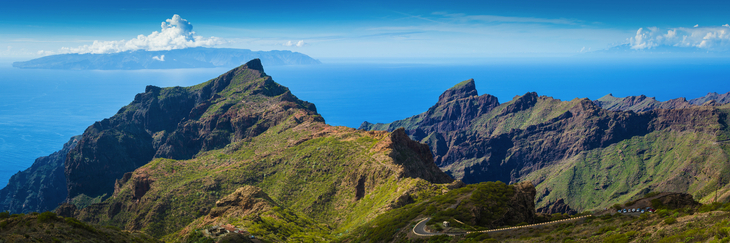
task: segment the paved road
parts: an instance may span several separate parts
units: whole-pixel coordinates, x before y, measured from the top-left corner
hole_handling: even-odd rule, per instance
[[[425,230],[426,224],[431,218],[427,218],[423,219],[417,223],[413,229],[413,233],[419,236],[428,236],[445,235],[443,234],[450,235],[462,235],[472,233],[485,233],[503,231],[511,230],[515,230],[523,228],[535,227],[553,224],[559,223],[563,223],[578,220],[592,215],[587,215],[579,217],[553,221],[548,222],[529,225],[511,227],[496,229],[480,231],[473,231],[458,233],[435,233],[429,232]]]
[[[466,234],[466,232],[458,233],[432,233],[425,230],[426,224],[431,218],[425,218],[418,222],[413,229],[413,233],[419,236],[428,236],[445,235],[443,234],[450,235],[461,235]]]

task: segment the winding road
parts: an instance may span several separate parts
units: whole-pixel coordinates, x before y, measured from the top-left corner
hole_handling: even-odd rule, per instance
[[[504,228],[487,230],[479,231],[470,231],[458,233],[434,233],[426,231],[426,223],[432,218],[425,218],[420,221],[415,225],[413,229],[413,233],[418,236],[425,236],[448,235],[454,236],[457,235],[462,235],[472,233],[487,233],[494,232],[511,230],[515,230],[523,228],[535,227],[553,224],[562,223],[578,220],[583,218],[592,216],[591,214],[583,216],[572,218],[553,221],[535,224],[521,226],[517,226]]]

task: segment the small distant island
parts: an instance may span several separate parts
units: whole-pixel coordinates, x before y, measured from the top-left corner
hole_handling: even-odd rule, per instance
[[[123,70],[200,68],[233,67],[241,65],[252,59],[259,58],[264,65],[302,65],[321,64],[320,61],[302,53],[283,50],[261,51],[253,51],[246,49],[220,48],[207,48],[199,47],[193,48],[168,50],[162,51],[149,51],[141,50],[107,54],[63,54],[47,56],[27,61],[13,62],[13,67],[25,69],[57,69],[80,70]]]

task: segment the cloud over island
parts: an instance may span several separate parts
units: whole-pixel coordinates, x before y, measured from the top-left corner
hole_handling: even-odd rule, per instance
[[[195,34],[192,24],[177,14],[172,17],[161,24],[161,31],[155,31],[148,35],[140,35],[130,40],[108,41],[100,41],[96,40],[90,45],[85,45],[77,47],[64,47],[57,51],[38,51],[42,55],[62,54],[73,53],[84,54],[88,53],[95,54],[105,54],[139,50],[155,51],[181,49],[195,47],[209,47],[227,43],[223,39],[215,37],[203,37]]]
[[[701,27],[697,25],[689,28],[685,27],[672,28],[668,29],[660,29],[656,27],[643,28],[639,28],[635,36],[628,38],[630,48],[635,50],[650,49],[662,46],[685,47],[691,47],[703,49],[710,51],[730,51],[730,25],[726,24],[721,26],[713,26]]]

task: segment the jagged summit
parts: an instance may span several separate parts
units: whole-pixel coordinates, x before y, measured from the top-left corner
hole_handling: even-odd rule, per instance
[[[260,59],[259,58],[255,58],[240,66],[239,68],[246,68],[259,71],[261,74],[261,75],[265,76],[266,75],[264,71],[263,66]]]
[[[702,97],[697,98],[687,101],[690,103],[694,105],[703,105],[708,102],[712,100],[716,101],[717,104],[725,104],[730,103],[730,92],[728,92],[724,94],[719,94],[716,92],[711,92],[706,95]]]
[[[474,79],[470,79],[461,82],[457,84],[451,88],[442,93],[439,97],[439,103],[444,103],[455,100],[459,99],[466,98],[473,96],[478,96],[478,93],[476,89]]]
[[[137,94],[130,104],[120,109],[118,113],[112,117],[95,123],[86,130],[77,147],[71,150],[65,164],[65,171],[70,198],[82,195],[94,197],[111,195],[115,179],[145,164],[154,158],[190,159],[200,152],[221,148],[233,142],[258,135],[297,113],[298,122],[313,121],[324,122],[313,104],[298,99],[285,87],[273,81],[272,77],[265,75],[260,59],[253,59],[245,64],[231,70],[214,79],[195,86],[162,88],[148,85],[144,93]]]
[[[711,92],[704,96],[690,100],[683,97],[673,99],[665,101],[659,101],[654,97],[648,97],[645,95],[621,97],[614,97],[611,93],[594,101],[594,103],[604,109],[615,111],[625,111],[644,112],[657,109],[679,109],[705,105],[708,101],[715,101],[714,105],[720,105],[730,103],[730,92],[721,95],[715,92]]]

